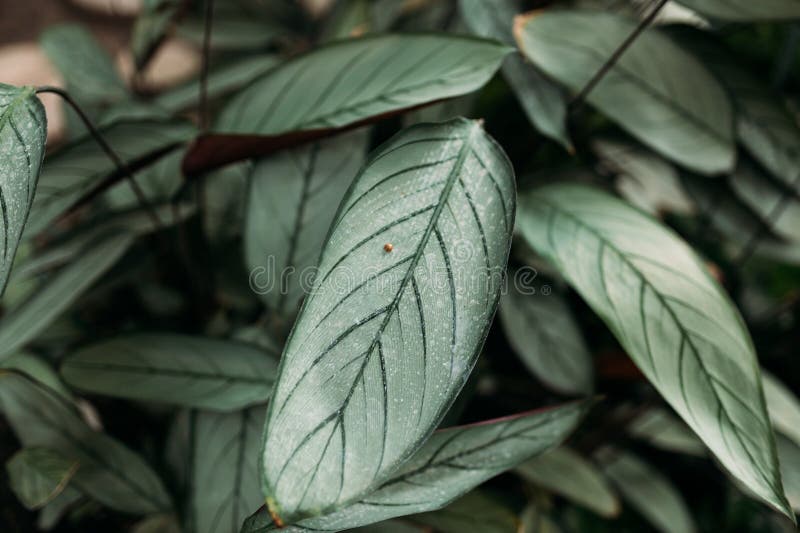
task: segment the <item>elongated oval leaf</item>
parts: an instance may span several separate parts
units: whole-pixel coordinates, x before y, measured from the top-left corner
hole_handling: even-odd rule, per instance
[[[640,513],[661,533],[694,533],[696,527],[686,504],[680,494],[668,479],[655,469],[632,454],[604,449],[608,458],[604,471],[617,487],[625,500]]]
[[[360,131],[315,143],[305,148],[284,151],[256,163],[251,175],[244,228],[244,243],[251,284],[273,311],[283,316],[294,315],[301,300],[309,289],[320,252],[339,203],[362,164],[366,155],[366,131]]]
[[[199,412],[193,416],[193,458],[191,496],[191,513],[192,531],[196,533],[238,533],[245,519],[262,504],[257,464],[265,411],[265,407],[259,406],[231,413]]]
[[[560,495],[605,517],[614,517],[620,512],[620,504],[616,495],[597,467],[577,453],[566,447],[561,447],[549,451],[520,465],[516,470],[522,477],[545,489]]]
[[[780,460],[783,481],[787,497],[795,512],[800,512],[800,445],[782,436],[778,436],[777,443]]]
[[[796,445],[800,447],[800,400],[781,382],[769,373],[761,371],[765,396],[771,420],[776,430],[793,440]]]
[[[110,508],[129,513],[151,513],[168,510],[171,506],[170,499],[160,480],[147,464],[136,454],[109,436],[95,431],[86,424],[73,406],[47,387],[42,386],[20,375],[6,372],[0,374],[0,408],[24,446],[50,448],[78,461],[79,467],[69,483]]]
[[[384,35],[339,41],[287,62],[253,83],[226,106],[216,128],[221,132],[271,135],[297,130],[342,127],[379,115],[444,98],[465,94],[482,87],[499,67],[502,59],[511,49],[492,41],[445,35]]]
[[[0,161],[0,297],[4,293],[18,245],[32,204],[44,155],[47,130],[44,108],[31,88],[19,88],[0,83],[0,153],[3,157]]]
[[[241,342],[172,334],[142,334],[115,338],[88,346],[65,359],[60,372],[69,385],[88,392],[116,397],[225,411],[233,410],[257,403],[265,402],[269,397],[277,368],[277,355]]]
[[[693,432],[679,419],[671,414],[667,409],[654,408],[638,416],[628,427],[629,434],[648,442],[653,446],[664,450],[698,456],[705,456],[706,448]]]
[[[740,21],[774,20],[800,18],[800,1],[794,0],[677,0],[681,3],[702,14],[712,17],[729,20]]]
[[[540,410],[476,424],[437,431],[407,463],[362,500],[329,515],[302,521],[283,530],[291,533],[303,531],[339,531],[386,520],[390,518],[439,509],[468,492],[481,483],[559,444],[577,425],[588,408],[588,402],[576,402],[553,408]],[[242,533],[257,533],[277,529],[264,509],[245,521]]]
[[[495,311],[508,253],[515,208],[514,174],[502,151],[474,120],[458,119],[441,124],[416,126],[399,133],[374,153],[343,201],[322,255],[312,293],[306,300],[285,349],[281,369],[268,416],[264,454],[264,485],[272,511],[286,521],[328,512],[360,498],[385,480],[433,431],[463,385],[475,361]]]
[[[765,502],[791,515],[781,487],[772,433],[761,388],[760,373],[752,342],[738,311],[692,251],[679,237],[646,215],[607,194],[584,186],[562,185],[533,191],[521,201],[520,230],[533,248],[550,260],[604,321],[645,375],[712,451],[723,465]]]
[[[34,339],[68,308],[128,250],[134,239],[130,233],[106,235],[89,245],[81,256],[60,270],[43,284],[34,295],[12,310],[0,320],[0,359],[8,357]]]
[[[502,503],[478,491],[473,491],[439,510],[410,516],[409,520],[419,524],[423,524],[441,533],[461,533],[465,531],[479,531],[483,533],[508,533],[517,531],[517,517],[513,510]]]
[[[589,394],[592,389],[593,370],[591,357],[568,307],[559,295],[524,294],[514,285],[501,299],[500,312],[503,328],[511,345],[531,372],[546,384],[556,390],[570,394]]]
[[[79,463],[64,456],[55,450],[44,448],[25,448],[14,455],[6,464],[10,487],[26,508],[31,509],[37,509],[42,507],[60,494],[78,469]]]
[[[697,172],[712,174],[731,170],[735,157],[732,108],[727,95],[715,78],[693,57],[656,30],[652,29],[644,32],[609,70],[605,76],[588,95],[587,100],[642,142],[663,155]],[[542,70],[574,91],[581,90],[614,53],[623,40],[635,30],[637,22],[618,15],[598,11],[577,10],[571,11],[536,12],[516,18],[515,35],[522,52]]]

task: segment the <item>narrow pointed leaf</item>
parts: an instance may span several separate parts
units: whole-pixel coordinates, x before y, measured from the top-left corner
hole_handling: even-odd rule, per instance
[[[5,372],[0,375],[0,408],[24,446],[52,448],[78,461],[79,466],[70,483],[99,502],[113,509],[130,513],[150,513],[168,510],[171,504],[170,499],[160,480],[142,458],[117,441],[107,435],[95,431],[86,424],[73,406],[48,388],[37,384],[22,375]]]
[[[400,35],[385,34],[335,42],[282,64],[251,84],[224,108],[214,132],[223,135],[206,137],[196,144],[187,156],[184,168],[188,174],[254,155],[266,155],[277,150],[388,116],[421,105],[475,91],[491,78],[510,49],[496,42],[474,38],[434,34]]]
[[[779,454],[784,487],[789,501],[794,511],[800,513],[800,445],[782,436],[778,436],[777,441],[778,454]]]
[[[577,402],[570,404],[476,424],[437,431],[411,459],[372,492],[359,501],[329,515],[303,521],[285,529],[289,532],[311,531],[340,531],[405,515],[431,511],[441,508],[465,494],[483,482],[559,444],[575,429],[590,405],[586,402]],[[242,533],[257,533],[275,529],[266,510],[261,510],[245,522]]]
[[[284,151],[258,162],[251,173],[244,228],[244,247],[252,286],[272,310],[282,316],[290,316],[296,313],[300,301],[308,290],[322,247],[340,201],[363,163],[366,155],[367,131],[360,131],[316,143],[304,148]]]
[[[577,453],[566,447],[558,447],[520,465],[516,470],[523,478],[549,491],[556,493],[605,517],[614,517],[620,512],[620,504],[616,494],[597,467]]]
[[[141,334],[115,338],[85,347],[65,359],[61,367],[61,373],[67,384],[86,392],[123,398],[224,411],[228,411],[267,401],[270,395],[277,368],[277,355],[242,342],[171,334]]]
[[[775,429],[793,440],[796,445],[800,447],[800,400],[781,382],[769,373],[762,371],[763,386],[769,414]]]
[[[193,456],[191,499],[191,519],[194,533],[238,533],[244,520],[263,503],[258,476],[258,457],[265,412],[265,408],[260,406],[231,413],[214,413],[201,411],[194,415],[193,432]]]
[[[615,450],[601,450],[610,452],[611,456],[604,468],[604,472],[614,483],[625,500],[640,513],[661,533],[694,533],[696,527],[686,504],[680,494],[666,477],[646,463],[633,455]]]
[[[4,293],[19,242],[25,226],[37,186],[40,170],[44,155],[47,130],[44,108],[31,88],[19,88],[0,83],[0,152],[2,156],[0,163],[0,297]]]
[[[500,305],[500,316],[505,333],[511,345],[531,372],[547,385],[558,391],[570,394],[589,394],[593,387],[593,370],[591,357],[579,330],[566,304],[558,294],[524,294],[515,285],[502,297]]]
[[[502,68],[503,75],[515,94],[528,118],[537,130],[563,145],[566,149],[571,150],[572,146],[567,130],[567,99],[563,90],[554,82],[529,63],[518,53],[513,53],[506,58]],[[519,4],[516,0],[497,0],[493,3],[482,0],[459,0],[460,13],[468,27],[478,35],[495,39],[513,46],[515,44],[512,30],[514,16],[521,11]]]
[[[495,311],[506,264],[515,209],[514,174],[502,151],[474,120],[458,119],[440,124],[422,125],[403,130],[373,154],[342,203],[320,260],[316,281],[287,343],[267,422],[264,455],[264,485],[272,510],[285,520],[321,514],[354,502],[379,485],[430,435],[454,400],[472,369]]]
[[[682,4],[706,16],[735,21],[762,21],[800,18],[800,0],[761,0],[757,1],[749,0],[677,0]]]
[[[106,235],[86,248],[83,254],[49,278],[33,296],[8,312],[0,321],[0,360],[8,357],[34,339],[68,308],[127,251],[134,239],[132,235],[126,233]]]
[[[639,140],[661,154],[699,173],[710,174],[722,173],[732,168],[735,156],[732,108],[727,95],[715,78],[692,56],[655,29],[649,29],[639,36],[588,95],[587,100]],[[637,21],[612,13],[584,10],[536,12],[516,18],[515,35],[522,52],[542,70],[574,91],[580,91],[608,60],[619,46],[636,28]]]
[[[14,455],[6,464],[6,468],[10,487],[24,506],[29,509],[37,509],[42,507],[52,500],[62,492],[79,467],[79,463],[75,460],[65,457],[60,453],[54,450],[46,448],[25,448]]]
[[[773,234],[787,241],[800,242],[800,187],[796,191],[787,189],[774,181],[755,165],[748,161],[741,161],[734,173],[729,178],[730,186],[736,196],[765,226]],[[799,166],[797,172],[800,172]],[[777,210],[780,205],[780,211]]]
[[[521,204],[520,231],[535,250],[550,260],[604,321],[649,380],[713,452],[725,468],[768,504],[791,515],[780,485],[774,441],[762,391],[758,363],[750,336],[738,311],[689,246],[660,223],[608,194],[583,186],[565,185],[542,188],[527,195]]]
[[[631,435],[646,441],[654,447],[673,452],[703,457],[706,453],[706,448],[696,435],[679,419],[663,408],[654,408],[637,417],[635,421],[629,425],[628,430]]]

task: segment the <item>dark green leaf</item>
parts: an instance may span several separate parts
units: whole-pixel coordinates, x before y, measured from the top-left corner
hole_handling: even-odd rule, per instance
[[[69,481],[75,474],[79,466],[77,461],[65,457],[57,451],[46,448],[25,448],[14,455],[6,464],[6,468],[10,487],[24,506],[29,509],[39,509],[51,501],[63,491]]]
[[[800,18],[800,1],[794,0],[677,0],[681,3],[709,17],[738,21],[774,20]]]
[[[517,517],[512,510],[498,501],[478,491],[472,491],[440,510],[410,516],[408,520],[428,526],[440,533],[461,533],[465,531],[478,531],[482,533],[511,533],[517,530]]]

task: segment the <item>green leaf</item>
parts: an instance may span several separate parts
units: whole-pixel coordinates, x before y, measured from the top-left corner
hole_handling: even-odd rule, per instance
[[[735,21],[763,21],[800,18],[800,0],[761,0],[757,1],[749,0],[677,0],[682,4],[706,16]]]
[[[181,533],[182,530],[176,517],[174,514],[161,514],[154,515],[144,519],[131,528],[131,533]]]
[[[400,516],[431,511],[441,508],[465,494],[483,482],[561,443],[577,425],[589,407],[588,402],[575,402],[558,407],[540,410],[476,424],[437,431],[411,459],[372,492],[359,501],[329,515],[305,520],[281,531],[292,533],[311,530],[322,531],[338,531],[369,524]],[[245,522],[242,533],[259,533],[276,529],[267,512],[263,508]]]
[[[793,440],[796,445],[800,446],[800,402],[789,388],[772,375],[762,370],[762,379],[769,415],[775,429]]]
[[[0,368],[13,370],[26,375],[39,383],[47,386],[68,400],[74,399],[71,393],[61,380],[57,373],[50,364],[41,358],[29,353],[17,353],[0,362]]]
[[[116,102],[127,99],[129,95],[127,88],[117,72],[112,59],[87,29],[77,24],[64,24],[49,27],[41,36],[40,40],[44,51],[57,67],[66,82],[69,92],[79,103],[92,107],[100,107]]]
[[[300,130],[345,127],[376,116],[409,108],[436,100],[465,94],[479,88],[490,79],[510,49],[495,42],[454,36],[431,35],[383,35],[338,41],[286,62],[253,83],[236,97],[224,108],[217,127],[220,132],[271,135]]]
[[[591,393],[593,386],[593,373],[592,360],[584,341],[567,305],[558,294],[524,294],[514,283],[501,300],[499,309],[504,331],[510,344],[530,371],[543,382],[555,390],[569,394],[583,395]]]
[[[43,170],[25,235],[31,237],[50,227],[53,221],[105,180],[114,177],[121,179],[114,165],[92,137],[85,137],[49,156]],[[146,121],[115,124],[101,131],[109,144],[129,167],[135,171],[159,159],[193,136],[195,128],[186,122],[168,122]]]
[[[705,456],[706,448],[693,432],[679,419],[675,417],[665,409],[659,408],[653,408],[640,415],[629,425],[628,430],[631,435],[646,441],[653,446],[664,450],[696,456]]]
[[[142,9],[133,26],[130,44],[136,67],[139,71],[145,67],[167,35],[173,23],[181,11],[183,0],[144,0],[142,4]]]
[[[605,474],[613,481],[624,499],[642,515],[661,533],[691,533],[697,530],[687,506],[680,494],[666,477],[634,455],[615,450],[606,449],[601,451],[608,457],[604,469]]]
[[[551,491],[591,510],[603,517],[610,518],[616,516],[621,509],[617,496],[596,466],[577,453],[566,447],[561,447],[549,451],[521,465],[515,469],[522,477],[547,490]]]
[[[47,130],[44,108],[31,88],[18,88],[0,83],[0,150],[3,155],[0,164],[0,242],[0,297],[4,293],[16,252],[33,200],[44,155]]]
[[[482,533],[511,533],[517,530],[517,517],[513,511],[498,501],[478,491],[472,491],[440,510],[410,516],[408,520],[428,526],[440,533],[461,533],[465,531],[478,531]]]
[[[795,512],[800,512],[800,448],[797,444],[782,436],[778,436],[777,441],[777,448],[780,459],[781,468],[783,483],[787,497],[791,505]]]
[[[608,194],[583,186],[564,185],[542,188],[527,195],[521,203],[519,229],[534,249],[551,261],[605,322],[640,369],[722,463],[737,478],[764,501],[787,514],[791,514],[781,488],[772,433],[766,409],[755,351],[740,314],[689,246],[660,223]]]
[[[40,512],[37,521],[37,527],[44,532],[54,528],[64,515],[83,498],[82,493],[70,485],[67,485],[64,490],[60,493],[50,502],[43,507]]]
[[[49,278],[33,296],[8,312],[0,321],[0,361],[22,348],[44,331],[126,252],[134,240],[132,235],[125,233],[107,235],[88,246],[82,255]]]
[[[26,448],[16,453],[6,464],[9,485],[22,504],[27,508],[32,510],[40,508],[47,504],[62,492],[79,467],[78,462],[67,458],[57,451],[46,448]]]
[[[670,159],[700,173],[713,174],[725,172],[733,167],[735,156],[732,107],[724,90],[703,65],[657,30],[649,29],[639,36],[588,95],[587,100],[644,144]],[[613,13],[585,10],[535,12],[516,18],[515,34],[522,52],[546,73],[576,92],[584,88],[628,35],[635,30],[638,22]]]
[[[464,384],[479,353],[496,308],[506,264],[514,220],[515,194],[513,171],[501,149],[474,120],[458,119],[440,124],[419,125],[402,131],[373,153],[343,201],[322,252],[317,277],[284,350],[283,362],[267,422],[264,453],[264,485],[272,510],[287,521],[330,512],[358,500],[381,483],[418,448],[438,424]]]
[[[256,163],[251,175],[244,226],[244,244],[246,261],[250,274],[251,285],[273,311],[284,317],[296,314],[299,303],[309,289],[320,253],[337,208],[347,189],[363,163],[366,155],[367,131],[359,131],[316,143],[307,147],[284,151]]]
[[[258,474],[258,455],[265,413],[265,407],[256,407],[232,413],[197,412],[193,417],[193,457],[190,517],[194,533],[238,533],[244,520],[263,503]]]
[[[566,96],[560,87],[541,73],[536,67],[526,62],[520,54],[516,53],[507,57],[502,68],[503,75],[515,94],[528,118],[537,130],[563,145],[568,151],[573,149],[567,130],[567,101]],[[460,13],[466,24],[474,33],[486,37],[493,38],[510,45],[515,45],[512,29],[514,16],[520,11],[517,0],[497,0],[493,3],[482,0],[459,0]]]
[[[729,179],[731,188],[743,204],[747,206],[772,233],[781,238],[789,241],[800,242],[800,235],[798,231],[800,227],[800,187],[796,191],[788,190],[771,180],[755,165],[742,160]],[[782,210],[776,211],[780,205]]]
[[[71,386],[87,392],[115,397],[224,411],[234,410],[266,401],[270,395],[277,368],[277,355],[241,342],[173,334],[141,334],[114,338],[91,345],[78,351],[65,359],[61,367],[61,373],[65,381]]]
[[[147,464],[136,454],[109,436],[95,431],[84,422],[74,407],[48,388],[37,384],[22,375],[6,372],[0,374],[0,407],[17,436],[25,447],[43,447],[57,450],[67,457],[76,459],[80,465],[70,483],[99,502],[113,509],[124,512],[145,514],[168,510],[171,506],[170,499],[160,480]]]
[[[497,305],[509,249],[515,206],[514,173],[501,149],[474,120],[458,119],[440,124],[419,125],[402,131],[374,152],[343,201],[322,252],[317,277],[287,343],[265,430],[264,485],[272,511],[288,522],[341,508],[373,490],[414,452],[438,424],[464,384],[479,353]]]

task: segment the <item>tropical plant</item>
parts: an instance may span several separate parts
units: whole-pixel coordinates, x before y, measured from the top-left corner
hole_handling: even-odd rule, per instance
[[[639,531],[791,531],[800,505],[800,400],[796,352],[800,271],[800,25],[800,1],[591,0],[518,2],[511,0],[190,1],[144,0],[129,41],[135,73],[127,80],[89,30],[79,25],[53,26],[42,35],[41,46],[63,75],[64,87],[0,87],[0,407],[6,464],[3,509],[10,530],[256,533],[271,531]],[[185,85],[153,91],[141,80],[173,35],[194,42],[202,52],[202,71]],[[47,116],[39,97],[50,92],[62,98],[68,109],[67,143],[47,147]]]

